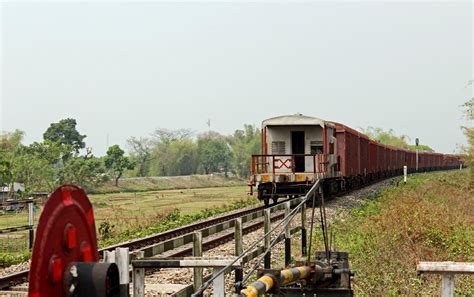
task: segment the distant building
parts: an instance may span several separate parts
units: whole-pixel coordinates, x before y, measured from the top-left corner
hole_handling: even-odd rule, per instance
[[[15,198],[15,194],[18,194],[25,191],[24,185],[20,183],[12,183],[14,184],[9,186],[7,185],[3,185],[0,189],[0,202],[6,201],[8,199],[13,199]],[[13,193],[15,193],[13,197],[11,197],[11,195],[10,190],[12,186]]]

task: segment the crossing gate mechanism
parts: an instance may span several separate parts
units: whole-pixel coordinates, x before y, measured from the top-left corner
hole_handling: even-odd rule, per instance
[[[60,297],[79,296],[119,296],[119,272],[115,263],[98,263],[99,259],[95,225],[92,205],[83,189],[75,185],[64,185],[55,190],[47,201],[40,217],[37,230],[37,234],[33,249],[31,265],[29,275],[29,297],[45,297],[56,296]]]

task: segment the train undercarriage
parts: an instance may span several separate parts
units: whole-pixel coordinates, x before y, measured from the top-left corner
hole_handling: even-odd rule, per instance
[[[387,171],[347,177],[334,177],[322,179],[322,185],[325,194],[329,197],[345,193],[384,179],[397,176],[403,175],[403,170],[393,170],[391,171]],[[277,203],[279,199],[299,197],[305,195],[311,187],[313,183],[309,182],[266,182],[264,183],[260,183],[257,188],[257,198],[265,203],[265,205],[269,205],[272,203]],[[456,165],[448,168],[434,167],[418,171],[418,172],[442,170],[459,169]],[[414,171],[408,173],[414,173]]]

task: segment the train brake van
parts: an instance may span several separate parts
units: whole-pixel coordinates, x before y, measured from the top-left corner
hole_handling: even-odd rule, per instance
[[[258,185],[258,197],[268,205],[270,197],[276,202],[278,197],[298,195],[304,194],[316,180],[336,176],[337,172],[337,147],[335,133],[335,124],[313,117],[300,114],[279,116],[262,121],[262,138],[261,155],[252,155],[251,170],[252,177],[251,184]]]

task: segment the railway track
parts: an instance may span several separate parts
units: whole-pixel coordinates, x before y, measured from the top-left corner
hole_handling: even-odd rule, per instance
[[[232,213],[216,217],[193,224],[187,225],[160,233],[110,246],[99,250],[101,258],[105,252],[115,250],[117,247],[128,248],[132,251],[151,245],[158,243],[208,227],[234,219],[264,210],[266,206],[260,206],[252,208],[246,209]],[[0,291],[28,282],[29,269],[23,271],[17,272],[1,277],[0,278]],[[233,233],[227,233],[225,234],[214,238],[203,244],[203,250],[206,251],[221,244],[233,240]],[[260,222],[251,223],[243,229],[244,234],[254,231],[263,226],[263,221],[258,221]],[[170,255],[175,257],[189,255],[193,252],[191,248],[183,248]],[[283,214],[278,214],[272,217],[272,221],[273,221],[283,218]],[[281,200],[278,204],[285,202],[289,200]]]

